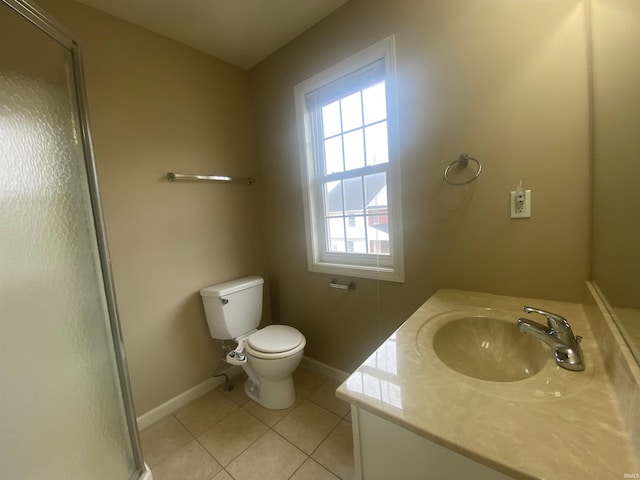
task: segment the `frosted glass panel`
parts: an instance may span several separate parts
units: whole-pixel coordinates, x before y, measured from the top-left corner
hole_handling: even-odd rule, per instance
[[[74,85],[71,53],[5,5],[0,3],[0,127],[0,309],[0,479],[30,479],[100,480],[129,479],[136,469],[124,408],[105,297],[82,148]]]

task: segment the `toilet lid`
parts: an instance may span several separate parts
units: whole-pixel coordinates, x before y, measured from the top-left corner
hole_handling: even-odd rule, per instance
[[[249,336],[248,340],[249,346],[256,350],[267,353],[278,353],[287,351],[296,348],[304,339],[303,335],[295,328],[283,325],[269,325],[253,334]]]

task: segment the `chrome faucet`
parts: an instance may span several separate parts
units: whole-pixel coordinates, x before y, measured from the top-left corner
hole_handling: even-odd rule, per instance
[[[522,310],[526,313],[535,313],[545,316],[547,321],[547,327],[531,320],[520,318],[517,323],[520,332],[531,335],[547,344],[552,348],[557,365],[563,368],[574,371],[584,371],[583,355],[579,344],[583,337],[574,335],[570,326],[566,319],[559,315],[542,310],[525,306]]]

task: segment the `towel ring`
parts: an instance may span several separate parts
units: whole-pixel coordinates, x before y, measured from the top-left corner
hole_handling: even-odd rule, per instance
[[[450,163],[446,168],[444,172],[444,178],[447,183],[454,186],[461,186],[470,183],[478,178],[482,170],[482,166],[480,162],[475,158],[471,157],[467,154],[461,154],[458,158]],[[477,170],[474,176],[468,180],[463,182],[455,182],[451,181],[448,177],[448,173],[452,166],[459,164],[460,168],[464,168],[468,167],[469,159],[477,164]]]

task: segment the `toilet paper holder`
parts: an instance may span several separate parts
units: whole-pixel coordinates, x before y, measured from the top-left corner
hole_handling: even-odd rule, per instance
[[[337,279],[333,278],[329,283],[329,287],[338,289],[347,290],[354,290],[356,289],[356,285],[354,281],[351,281],[347,284],[343,284],[338,282]]]

